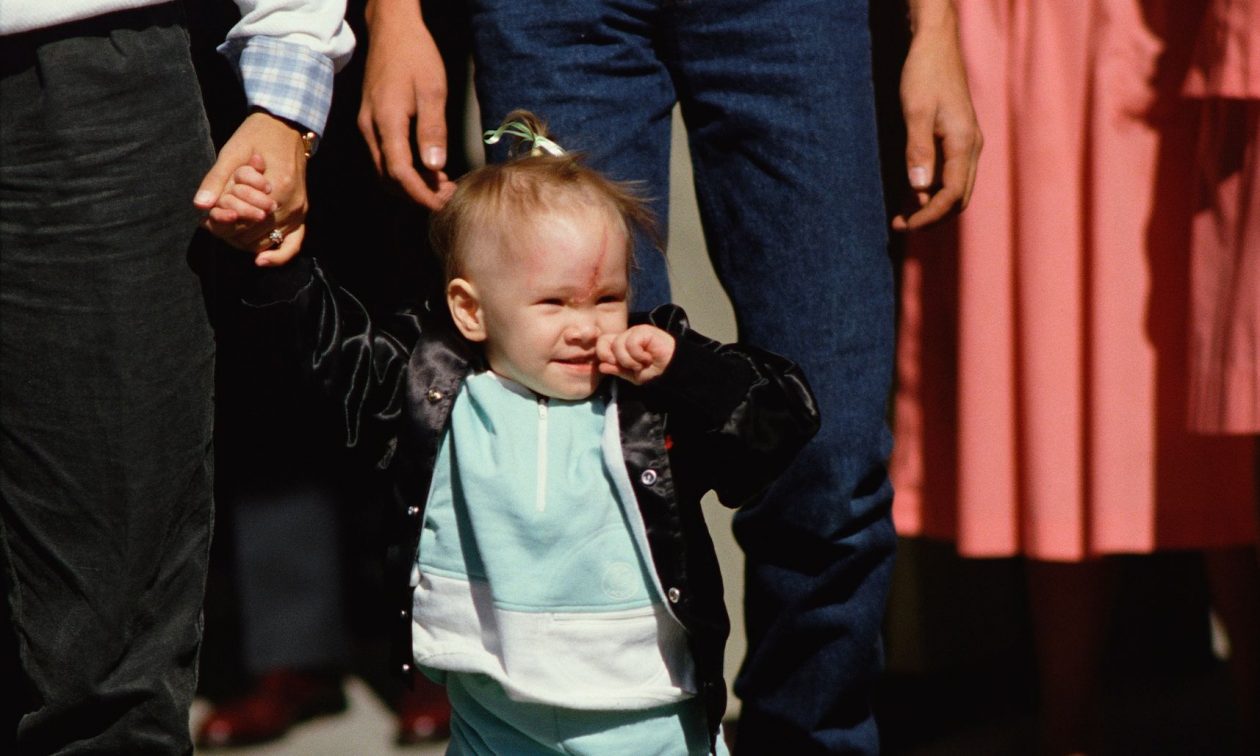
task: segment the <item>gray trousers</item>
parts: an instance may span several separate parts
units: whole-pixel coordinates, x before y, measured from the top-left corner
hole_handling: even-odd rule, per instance
[[[190,199],[214,157],[180,11],[174,4],[110,15],[2,39],[0,110],[0,572],[12,642],[2,651],[19,673],[3,683],[7,721],[15,721],[18,753],[108,752],[133,754],[190,752],[187,711],[193,696],[212,515],[211,422],[213,343],[198,281],[185,259],[198,220]]]

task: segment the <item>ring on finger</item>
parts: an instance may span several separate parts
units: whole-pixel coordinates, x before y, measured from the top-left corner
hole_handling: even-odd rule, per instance
[[[273,249],[277,248],[283,244],[285,236],[281,230],[277,229],[272,229],[268,235],[267,238],[270,243],[270,248]]]

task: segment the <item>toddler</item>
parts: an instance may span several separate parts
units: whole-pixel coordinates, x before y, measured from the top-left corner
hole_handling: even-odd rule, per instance
[[[311,376],[340,409],[347,446],[367,455],[392,478],[397,502],[392,557],[399,604],[391,608],[408,643],[402,672],[421,671],[446,684],[453,710],[450,754],[723,754],[720,725],[727,698],[721,663],[728,629],[718,564],[700,507],[701,495],[712,489],[728,507],[757,498],[818,428],[817,408],[800,370],[783,358],[748,346],[719,344],[692,331],[682,311],[671,304],[639,316],[627,313],[632,233],[651,232],[651,218],[638,196],[556,147],[533,116],[518,112],[488,140],[511,134],[529,148],[506,163],[481,167],[462,178],[450,202],[432,218],[432,242],[445,271],[445,305],[405,311],[388,324],[374,323],[357,299],[331,282],[316,261],[304,259],[257,274],[248,301],[292,331]],[[265,195],[265,182],[247,166],[238,172],[237,184]]]

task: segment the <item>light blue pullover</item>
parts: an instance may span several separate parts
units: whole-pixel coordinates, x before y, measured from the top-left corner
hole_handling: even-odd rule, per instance
[[[578,709],[643,709],[678,701],[694,693],[693,671],[684,632],[661,600],[662,592],[652,569],[643,526],[622,456],[614,387],[580,402],[548,399],[491,372],[470,375],[454,403],[449,426],[439,450],[420,541],[413,612],[413,654],[418,665],[431,670],[484,673],[498,682],[512,699]]]

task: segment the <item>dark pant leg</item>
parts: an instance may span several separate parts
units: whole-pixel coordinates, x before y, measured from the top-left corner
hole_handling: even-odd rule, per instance
[[[868,700],[881,665],[880,635],[895,539],[890,520],[891,490],[885,468],[890,445],[885,412],[892,365],[893,295],[880,186],[865,0],[698,0],[674,5],[662,54],[673,71],[689,133],[699,207],[716,272],[732,299],[741,340],[781,353],[800,364],[819,398],[822,430],[762,501],[735,514],[735,534],[746,555],[746,621],[749,649],[734,688],[743,702],[735,749],[744,754],[877,753],[878,737]]]
[[[471,4],[476,86],[484,127],[495,128],[509,111],[518,108],[530,110],[547,122],[554,139],[566,150],[583,153],[593,166],[618,181],[634,181],[651,198],[650,207],[660,220],[664,238],[669,201],[669,157],[671,118],[675,100],[672,82],[655,53],[655,25],[660,14],[653,0],[607,3],[596,0],[557,0],[553,2],[513,2],[509,0],[479,0]],[[633,308],[641,311],[669,301],[669,283],[664,255],[639,239],[631,284]],[[490,150],[491,160],[502,160],[506,144]]]
[[[111,752],[132,754],[189,752],[188,708],[194,693],[201,607],[212,516],[210,454],[213,345],[197,280],[185,259],[197,219],[189,201],[213,156],[184,32],[171,5],[4,38],[0,157],[0,520],[8,620],[14,625],[22,680],[4,682],[5,694],[23,687],[17,747],[21,753]]]
[[[343,594],[341,531],[337,490],[314,471],[305,482],[283,481],[238,493],[233,500],[237,589],[241,602],[243,654],[247,671],[256,676],[282,668],[310,670],[343,670],[347,667],[349,643]]]

